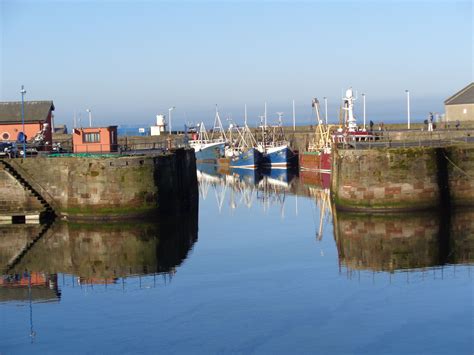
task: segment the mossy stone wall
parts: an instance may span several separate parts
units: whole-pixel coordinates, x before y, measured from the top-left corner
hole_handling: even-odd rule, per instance
[[[187,211],[197,203],[197,185],[194,154],[192,150],[179,149],[162,155],[146,156],[104,157],[57,157],[53,158],[43,157],[9,160],[12,166],[38,189],[44,198],[54,206],[57,214],[69,219],[92,218],[98,219],[125,218],[148,215],[153,215],[162,210],[166,212],[176,213],[182,210]]]
[[[400,148],[396,149],[350,150],[334,150],[333,155],[333,167],[331,187],[337,206],[348,209],[365,210],[412,210],[433,208],[438,206],[440,198],[438,183],[436,150],[432,148]]]

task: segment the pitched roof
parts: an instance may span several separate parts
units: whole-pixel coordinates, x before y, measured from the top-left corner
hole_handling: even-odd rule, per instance
[[[49,112],[55,109],[53,101],[24,101],[24,114],[25,122],[30,122],[45,121],[49,114]],[[0,102],[0,124],[5,123],[17,123],[22,121],[21,114],[21,102]]]
[[[445,106],[446,105],[469,104],[474,104],[474,82],[471,82],[471,83],[444,101]]]

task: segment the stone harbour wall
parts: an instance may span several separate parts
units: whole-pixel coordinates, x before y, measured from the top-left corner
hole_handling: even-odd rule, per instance
[[[474,147],[465,144],[443,148],[436,147],[386,148],[360,150],[340,149],[333,152],[332,160],[333,168],[331,183],[331,189],[337,208],[351,210],[389,211],[398,210],[419,210],[453,206],[474,206]]]
[[[0,163],[0,215],[5,214],[13,215],[16,214],[27,214],[31,213],[38,214],[44,210],[45,208],[35,196],[29,191],[23,188],[23,187]]]
[[[474,206],[474,146],[465,146],[458,146],[448,147],[443,154],[447,162],[447,168],[449,180],[449,193],[452,205],[459,206]]]
[[[413,210],[431,208],[438,206],[440,198],[438,183],[436,152],[433,148],[401,148],[397,149],[347,150],[338,150],[333,152],[333,167],[331,187],[337,207],[360,210],[404,210],[409,209]]]
[[[197,207],[197,185],[194,152],[190,150],[179,149],[160,155],[111,157],[41,157],[22,159],[12,159],[8,162],[55,208],[57,214],[65,218],[72,219],[91,218],[95,219],[126,218],[141,216],[152,216],[159,212],[177,213]]]

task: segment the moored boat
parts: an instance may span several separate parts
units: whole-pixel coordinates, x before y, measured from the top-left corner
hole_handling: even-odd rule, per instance
[[[332,128],[328,125],[323,123],[320,117],[319,102],[317,98],[314,98],[312,102],[312,106],[316,113],[317,127],[315,134],[308,147],[307,151],[299,153],[299,165],[301,170],[310,170],[324,172],[331,172],[331,137],[330,132]]]
[[[279,168],[296,167],[298,163],[298,154],[291,149],[290,144],[287,140],[284,133],[282,123],[282,113],[278,113],[279,116],[278,121],[278,125],[272,126],[267,126],[266,113],[266,105],[265,110],[264,121],[260,127],[260,135],[257,146],[259,150],[263,155],[262,165],[273,168]]]
[[[215,164],[219,158],[224,155],[225,144],[225,140],[221,138],[214,139],[210,139],[208,135],[205,127],[203,121],[199,126],[199,132],[193,137],[194,139],[189,141],[189,145],[194,149],[197,163],[211,163]]]
[[[285,168],[289,167],[296,166],[298,162],[298,155],[290,148],[288,144],[284,144],[277,146],[269,147],[265,148],[266,152],[263,157],[263,164],[271,166],[271,168]]]
[[[230,157],[230,161],[229,166],[232,168],[255,169],[258,168],[262,161],[262,154],[255,148],[248,148],[250,149],[240,151],[236,154],[234,156]]]

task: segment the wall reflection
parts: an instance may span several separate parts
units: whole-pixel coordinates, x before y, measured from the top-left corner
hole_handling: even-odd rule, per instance
[[[474,262],[474,210],[456,210],[450,214],[430,213],[383,215],[363,215],[338,211],[334,213],[334,233],[338,251],[340,264],[350,269],[364,269],[376,271],[394,271],[404,269],[412,269],[438,266],[448,264],[466,264]]]
[[[177,268],[187,257],[198,237],[198,215],[197,210],[195,213],[177,218],[170,218],[158,223],[133,221],[134,222],[96,223],[91,224],[56,222],[49,226],[7,225],[0,226],[0,265],[4,275],[0,282],[0,301],[15,300],[26,300],[30,289],[33,299],[58,299],[61,293],[57,288],[57,273],[76,275],[78,284],[113,284],[117,279],[135,275],[160,274],[174,274]]]

